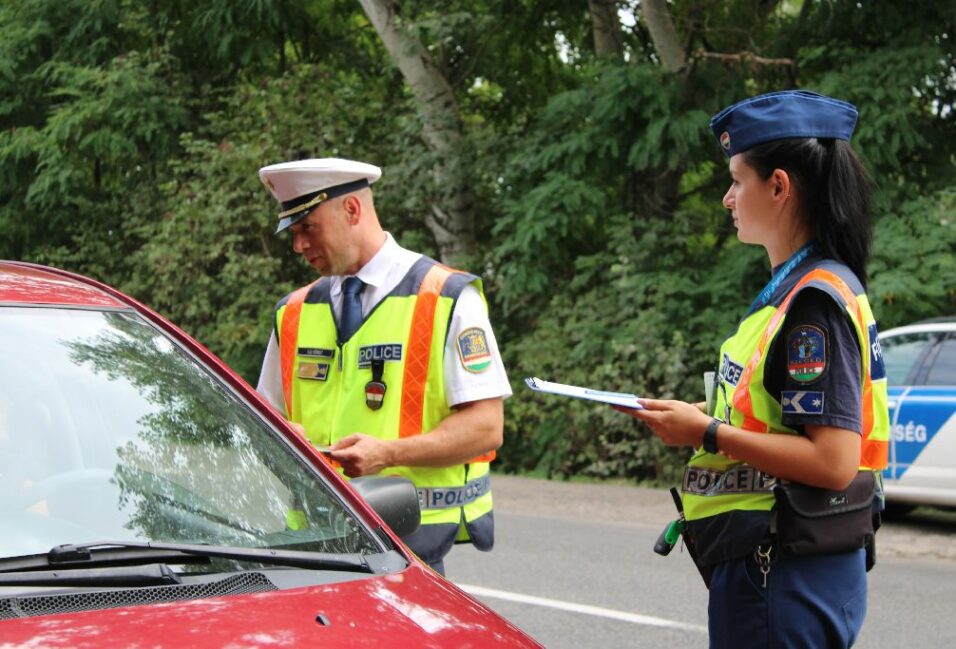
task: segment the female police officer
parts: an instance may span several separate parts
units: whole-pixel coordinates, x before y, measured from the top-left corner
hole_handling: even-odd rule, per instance
[[[869,181],[849,142],[858,113],[851,104],[805,91],[785,91],[758,96],[730,106],[713,117],[710,126],[729,159],[731,185],[722,202],[730,210],[740,241],[765,247],[774,274],[721,349],[711,411],[680,401],[642,400],[645,409],[625,411],[647,424],[666,444],[699,446],[688,465],[683,483],[686,536],[709,583],[710,647],[845,647],[854,643],[866,612],[867,545],[872,549],[873,524],[869,509],[886,457],[888,429],[885,376],[874,322],[864,291],[870,236]],[[785,489],[802,489],[811,518],[785,517]]]

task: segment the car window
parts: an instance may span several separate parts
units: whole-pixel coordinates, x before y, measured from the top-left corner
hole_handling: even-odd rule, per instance
[[[879,339],[889,385],[905,385],[909,374],[926,351],[933,341],[933,335],[927,331],[918,333],[902,334]]]
[[[953,386],[956,385],[956,338],[950,337],[941,342],[939,350],[928,373],[926,381],[926,385],[938,386],[945,385]]]
[[[55,545],[108,539],[203,543],[249,547],[280,547],[328,552],[381,552],[380,548],[335,492],[242,401],[158,330],[132,313],[56,308],[0,307],[0,502],[0,556],[45,552]]]

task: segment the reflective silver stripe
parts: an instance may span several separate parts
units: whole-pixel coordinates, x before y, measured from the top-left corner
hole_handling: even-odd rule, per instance
[[[682,490],[687,493],[703,496],[713,496],[730,494],[771,492],[777,480],[774,476],[764,473],[749,465],[741,464],[724,471],[696,467],[685,467]]]
[[[419,502],[421,509],[440,509],[463,506],[476,500],[490,491],[490,474],[486,474],[480,478],[470,481],[461,487],[450,487],[444,488],[440,487],[418,488],[418,494]]]

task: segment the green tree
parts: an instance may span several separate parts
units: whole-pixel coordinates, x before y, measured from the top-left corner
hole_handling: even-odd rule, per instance
[[[467,209],[452,231],[465,237],[459,264],[484,276],[496,332],[514,384],[500,469],[672,480],[683,452],[665,449],[642,428],[614,411],[532,395],[520,383],[525,375],[692,400],[702,399],[701,371],[711,368],[715,349],[769,274],[761,251],[739,244],[720,200],[727,183],[726,162],[706,127],[711,114],[729,103],[759,92],[797,87],[833,94],[860,106],[855,142],[876,181],[876,236],[869,283],[874,309],[882,327],[956,311],[953,208],[956,189],[956,8],[951,3],[830,0],[641,0],[498,0],[389,3],[392,27],[426,59],[439,84],[453,139],[438,147],[427,99],[398,62],[408,52],[385,44],[362,4],[348,0],[154,1],[0,0],[0,256],[52,263],[94,275],[140,297],[194,334],[252,381],[256,376],[275,300],[315,276],[273,232],[276,206],[255,175],[258,167],[285,159],[328,156],[364,159],[384,167],[375,198],[386,227],[405,245],[441,258],[461,254],[435,223],[459,198]]]

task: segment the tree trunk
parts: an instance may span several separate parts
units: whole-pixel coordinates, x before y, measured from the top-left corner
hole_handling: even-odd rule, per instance
[[[671,72],[678,72],[686,66],[687,58],[670,14],[666,0],[641,0],[640,7],[655,47],[665,69]]]
[[[619,58],[623,56],[623,40],[619,20],[617,14],[617,6],[615,0],[588,0],[589,11],[591,15],[595,53],[596,57],[615,57]]]
[[[474,212],[475,202],[470,188],[466,157],[462,144],[462,126],[458,106],[452,88],[443,74],[436,66],[421,42],[396,23],[397,5],[391,0],[358,0],[412,92],[423,126],[423,136],[428,146],[436,155],[438,161],[433,172],[438,192],[437,201],[425,218],[426,224],[435,238],[442,262],[451,263],[471,253],[475,246]]]

